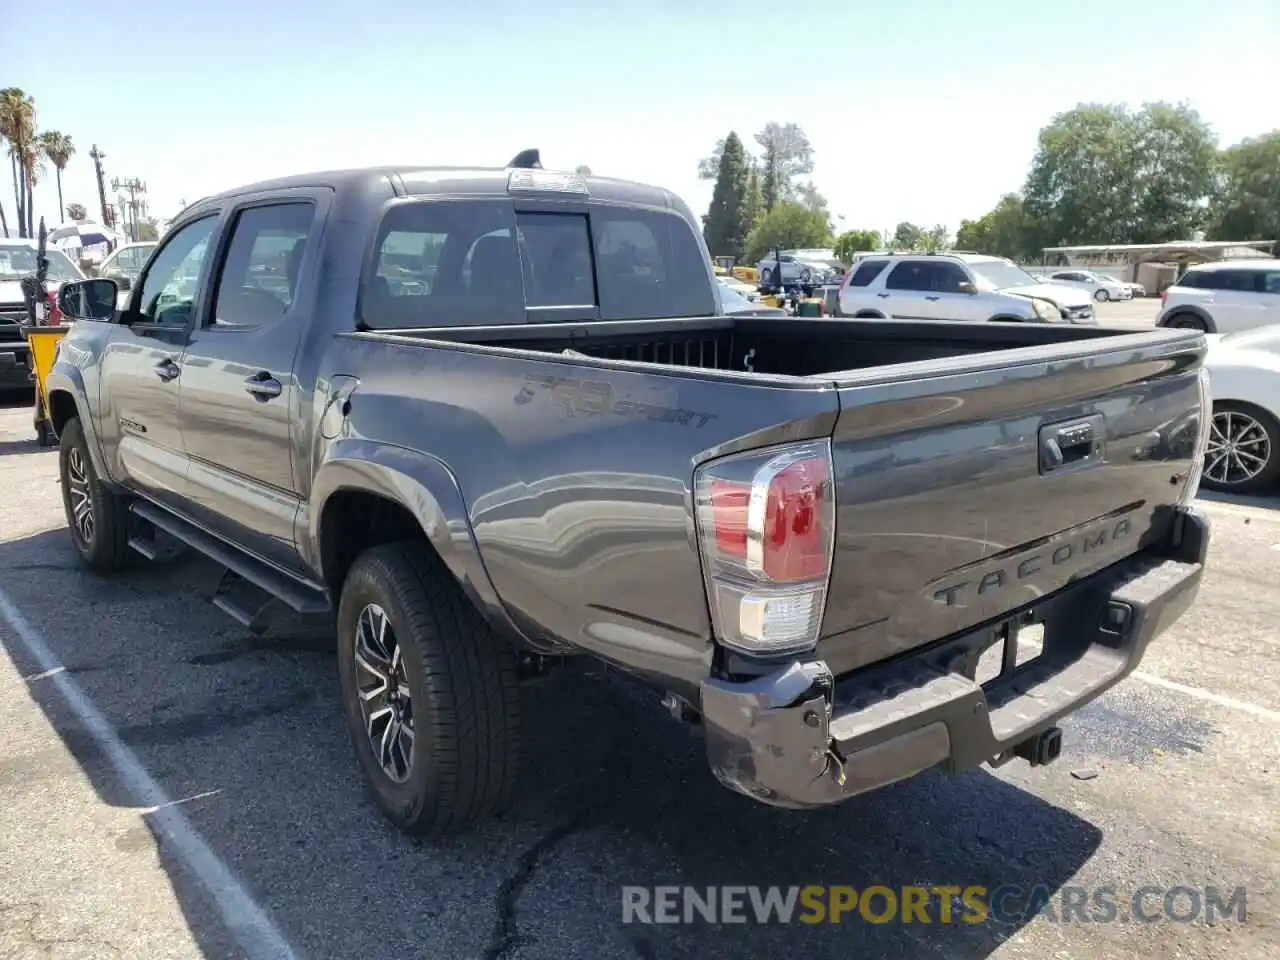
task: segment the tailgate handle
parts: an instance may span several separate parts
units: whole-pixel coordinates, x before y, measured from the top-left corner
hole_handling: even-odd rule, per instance
[[[1071,423],[1044,427],[1040,433],[1040,472],[1044,474],[1072,467],[1101,461],[1104,448],[1102,440],[1103,432],[1103,420],[1100,415]]]

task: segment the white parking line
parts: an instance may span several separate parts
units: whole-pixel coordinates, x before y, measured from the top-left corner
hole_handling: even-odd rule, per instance
[[[251,960],[292,960],[297,955],[274,923],[194,829],[180,807],[163,790],[71,676],[64,669],[38,632],[30,625],[5,591],[0,587],[0,616],[26,651],[44,671],[38,676],[55,686],[77,719],[101,746],[108,761],[148,820],[160,840],[207,889],[226,926]]]
[[[1132,673],[1132,677],[1152,685],[1183,694],[1274,722],[1280,722],[1280,712],[1269,708],[1239,700],[1195,687],[1179,683],[1144,671],[1139,670]]]

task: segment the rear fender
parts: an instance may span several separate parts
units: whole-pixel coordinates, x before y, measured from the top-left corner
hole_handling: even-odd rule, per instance
[[[346,439],[331,444],[313,482],[310,504],[299,515],[296,534],[302,558],[315,570],[323,571],[320,544],[321,523],[327,499],[342,491],[357,491],[377,495],[403,506],[413,514],[432,546],[480,612],[496,628],[518,641],[526,640],[507,614],[486,570],[468,518],[465,502],[455,477],[443,463],[434,457],[400,447],[358,439]]]

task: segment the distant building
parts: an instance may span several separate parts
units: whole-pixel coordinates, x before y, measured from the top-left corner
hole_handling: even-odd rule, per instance
[[[1272,257],[1275,241],[1209,241],[1194,239],[1172,243],[1097,245],[1047,247],[1043,249],[1042,267],[1082,267],[1120,279],[1142,284],[1150,294],[1159,293],[1174,283],[1189,266],[1210,261]]]

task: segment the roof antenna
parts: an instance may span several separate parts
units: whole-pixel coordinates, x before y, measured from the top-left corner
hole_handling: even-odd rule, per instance
[[[542,169],[539,150],[535,148],[529,148],[518,153],[507,165],[508,168],[535,169]]]

